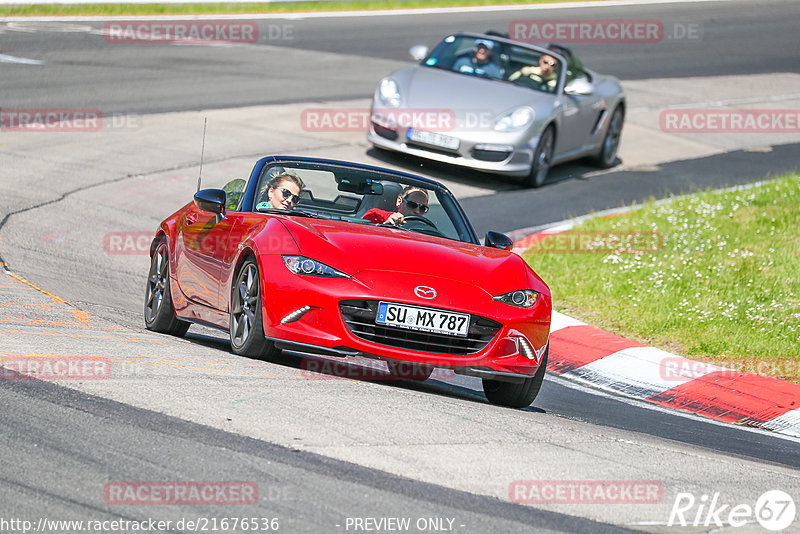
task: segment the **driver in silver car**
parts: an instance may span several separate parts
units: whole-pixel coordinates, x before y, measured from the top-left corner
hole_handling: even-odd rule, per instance
[[[405,221],[405,217],[410,216],[424,216],[428,211],[428,194],[426,190],[413,186],[406,186],[398,196],[396,201],[397,211],[392,212],[378,208],[372,208],[361,217],[375,223],[388,223],[397,226],[402,225]]]
[[[539,57],[539,66],[526,66],[511,74],[508,79],[510,82],[516,80],[522,76],[528,77],[535,82],[545,84],[551,91],[555,90],[557,82],[556,70],[557,60],[549,55],[545,54]]]

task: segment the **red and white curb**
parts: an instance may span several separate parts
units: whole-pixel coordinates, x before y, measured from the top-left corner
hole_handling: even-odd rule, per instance
[[[764,429],[800,438],[800,385],[772,378],[695,361],[621,337],[554,311],[552,315],[548,370],[569,379],[620,395],[703,416],[719,421]],[[590,215],[547,227],[523,229],[510,234],[515,243],[513,251],[520,254],[548,236],[569,230]],[[622,208],[599,213],[592,216],[609,216],[629,211],[633,208]]]
[[[601,389],[666,407],[701,415],[719,421],[761,428],[800,438],[800,385],[771,378],[694,361],[610,333],[553,311],[551,328],[548,370],[565,377]]]

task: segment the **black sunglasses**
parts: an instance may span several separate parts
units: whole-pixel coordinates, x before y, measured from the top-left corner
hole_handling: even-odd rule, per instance
[[[545,60],[543,59],[540,61],[550,66],[555,66],[556,64],[556,62],[552,60]]]
[[[428,205],[418,203],[410,200],[406,198],[403,198],[403,202],[404,202],[413,210],[417,210],[423,213],[427,213],[429,209]]]
[[[282,195],[284,199],[288,199],[291,197],[292,202],[296,204],[300,202],[301,198],[300,196],[291,194],[291,191],[285,188],[281,188]]]

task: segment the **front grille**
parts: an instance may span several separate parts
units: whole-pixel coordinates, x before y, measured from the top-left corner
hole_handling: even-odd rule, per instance
[[[470,314],[470,324],[467,337],[461,337],[427,332],[423,332],[375,324],[379,301],[365,300],[340,301],[340,308],[344,321],[351,333],[360,339],[378,344],[424,352],[460,355],[474,354],[485,348],[501,328],[502,324],[487,318]]]

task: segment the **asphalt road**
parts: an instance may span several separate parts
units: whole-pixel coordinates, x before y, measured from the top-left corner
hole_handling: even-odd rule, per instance
[[[205,518],[252,518],[278,520],[276,531],[310,533],[355,530],[346,520],[378,516],[432,520],[459,532],[518,532],[533,528],[541,532],[593,533],[634,531],[585,519],[524,506],[396,476],[317,455],[226,432],[100,398],[91,397],[44,382],[6,381],[0,391],[4,408],[0,420],[8,431],[1,450],[6,460],[15,460],[0,474],[3,519],[22,518],[37,523],[42,515],[51,520],[141,521],[151,518],[174,525],[169,531],[180,531],[179,521],[201,521]],[[138,505],[116,508],[98,504],[98,487],[132,478],[138,481],[244,481],[257,483],[260,500],[242,510],[221,505],[169,506]],[[32,478],[31,473],[52,473],[60,476]]]
[[[346,517],[454,517],[463,532],[671,530],[663,526],[677,491],[721,492],[730,499],[752,500],[773,486],[794,490],[800,459],[797,441],[663,412],[549,379],[533,407],[522,411],[500,410],[486,404],[474,380],[456,378],[419,385],[306,380],[295,357],[273,363],[242,361],[225,352],[220,336],[193,328],[186,342],[138,332],[145,257],[110,256],[98,246],[106,229],[152,230],[160,219],[185,201],[194,176],[199,137],[160,113],[231,107],[230,121],[209,145],[208,175],[245,170],[265,147],[295,152],[336,148],[336,142],[290,136],[263,119],[248,125],[232,109],[247,105],[326,102],[367,97],[382,74],[407,63],[406,48],[452,30],[503,29],[510,20],[535,16],[526,12],[259,21],[264,36],[276,25],[291,24],[293,38],[232,47],[113,45],[80,27],[101,28],[99,23],[0,26],[0,54],[42,60],[44,65],[0,63],[1,107],[76,107],[145,115],[135,142],[86,137],[0,138],[1,254],[14,271],[78,308],[71,308],[9,278],[3,284],[4,327],[0,332],[4,354],[91,354],[181,374],[154,374],[63,386],[10,380],[0,381],[5,432],[0,443],[1,517],[77,519],[250,515],[282,517],[287,532],[343,531]],[[574,49],[591,67],[629,79],[797,72],[796,2],[704,2],[535,14],[547,18],[656,18],[666,25],[697,24],[703,30],[700,41],[669,40],[651,45],[574,45]],[[657,171],[615,171],[585,181],[589,169],[579,164],[556,168],[546,188],[527,192],[499,179],[427,165],[424,172],[464,187],[479,186],[486,191],[463,199],[477,230],[510,230],[671,193],[742,183],[796,166],[797,145],[774,146],[770,155],[744,151],[661,165]],[[183,507],[116,507],[103,500],[101,487],[112,480],[243,480],[256,480],[263,496],[255,508]],[[666,499],[652,507],[520,506],[508,502],[508,484],[515,479],[562,480],[662,480]],[[378,154],[390,164],[414,169],[415,162]]]
[[[160,46],[151,44],[119,44],[86,31],[101,31],[103,23],[82,22],[69,24],[15,23],[0,34],[0,53],[43,61],[41,67],[0,63],[0,88],[3,107],[71,107],[98,108],[105,113],[146,113],[322,100],[327,101],[371,96],[377,79],[394,67],[409,63],[408,49],[415,44],[435,45],[444,33],[455,31],[509,30],[510,21],[537,19],[596,19],[655,20],[664,25],[665,39],[654,43],[575,43],[571,48],[586,64],[599,72],[611,73],[623,80],[797,72],[800,43],[796,34],[797,3],[791,0],[773,0],[766,2],[701,2],[622,7],[512,11],[352,18],[348,17],[258,20],[260,42],[233,47]],[[681,33],[675,27],[694,30],[685,38],[668,38]]]

